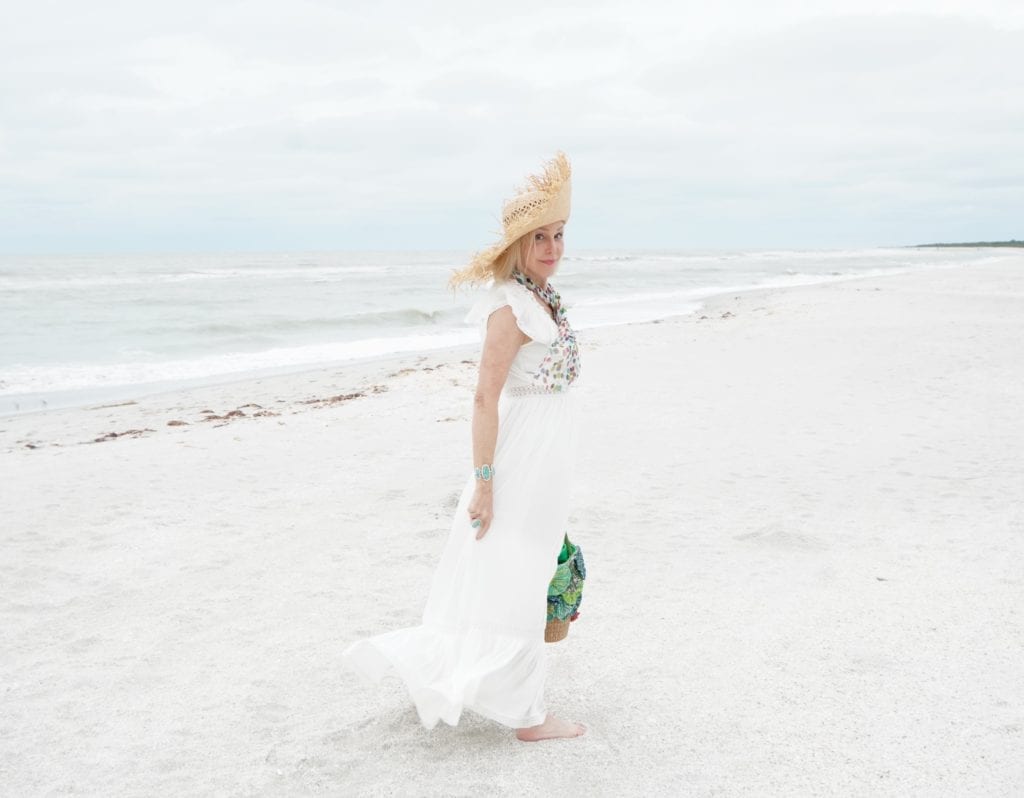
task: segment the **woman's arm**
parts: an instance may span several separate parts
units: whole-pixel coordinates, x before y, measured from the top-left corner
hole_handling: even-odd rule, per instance
[[[518,327],[511,307],[503,306],[489,316],[481,357],[478,382],[474,398],[474,409],[472,423],[473,453],[473,468],[486,464],[493,464],[498,428],[498,399],[505,382],[512,362],[522,345],[530,340]],[[469,517],[481,519],[481,525],[477,530],[476,539],[481,539],[488,530],[492,517],[492,481],[477,480],[475,493],[468,507]],[[503,476],[497,472],[492,479],[500,480]]]

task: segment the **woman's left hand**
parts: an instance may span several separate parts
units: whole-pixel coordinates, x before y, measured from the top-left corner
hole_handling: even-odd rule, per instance
[[[476,531],[476,540],[481,539],[486,533],[493,517],[493,494],[490,484],[478,483],[468,506],[468,512],[471,519],[477,519],[481,522]]]

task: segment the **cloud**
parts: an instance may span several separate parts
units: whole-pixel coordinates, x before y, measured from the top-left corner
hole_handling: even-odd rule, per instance
[[[362,247],[476,247],[488,241],[503,197],[557,148],[568,151],[575,170],[572,240],[591,246],[805,246],[907,243],[945,238],[952,218],[973,238],[1010,237],[1024,196],[1024,145],[1017,134],[1024,122],[1024,59],[1018,46],[1024,10],[1012,2],[863,2],[823,6],[819,3],[523,3],[504,13],[464,0],[431,5],[247,2],[173,5],[49,2],[20,5],[0,39],[0,251],[147,248],[173,243],[177,248]]]

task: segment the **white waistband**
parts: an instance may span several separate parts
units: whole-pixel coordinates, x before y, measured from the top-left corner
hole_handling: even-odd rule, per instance
[[[517,385],[504,388],[504,393],[510,396],[543,395],[559,395],[567,393],[571,388],[566,387],[558,388],[552,388],[547,386],[537,385]]]

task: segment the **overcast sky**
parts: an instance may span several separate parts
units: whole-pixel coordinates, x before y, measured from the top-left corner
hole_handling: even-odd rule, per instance
[[[900,245],[936,241],[1024,238],[1024,4],[1018,0],[860,0],[845,2],[624,2],[514,3],[460,2],[130,2],[33,2],[8,4],[0,37],[0,252],[372,249],[475,249],[490,243],[498,230],[501,200],[559,147],[574,166],[574,199],[566,245],[581,248],[801,248]]]

